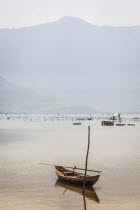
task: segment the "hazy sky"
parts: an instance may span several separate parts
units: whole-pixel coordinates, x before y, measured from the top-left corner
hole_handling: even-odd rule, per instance
[[[113,25],[117,26],[122,25],[140,25],[140,0],[0,0],[0,28],[11,27],[20,27],[41,24],[39,23],[44,23],[57,20],[63,16],[72,16],[79,17],[86,20],[91,23],[99,25]]]

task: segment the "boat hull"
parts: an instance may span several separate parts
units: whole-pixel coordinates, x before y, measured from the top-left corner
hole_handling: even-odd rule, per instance
[[[62,167],[55,167],[56,173],[59,179],[62,179],[60,180],[65,181],[72,184],[76,185],[83,186],[84,180],[84,174],[79,173],[71,171],[68,170]],[[101,175],[91,176],[87,175],[85,181],[85,186],[88,186],[86,187],[94,185],[98,180],[100,176]]]

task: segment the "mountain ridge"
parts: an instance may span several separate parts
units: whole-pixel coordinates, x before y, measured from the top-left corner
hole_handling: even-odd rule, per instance
[[[140,25],[136,25],[128,26],[127,25],[121,26],[117,25],[119,26],[104,25],[100,25],[92,23],[89,21],[83,19],[83,18],[71,16],[62,16],[64,17],[60,17],[59,19],[51,21],[38,24],[37,25],[23,26],[16,28],[17,27],[13,28],[15,27],[11,28],[12,27],[6,28],[0,28],[0,30],[12,30],[16,29],[14,30],[25,29],[35,27],[44,25],[56,23],[57,22],[65,21],[69,20],[68,21],[73,19],[74,20],[79,20],[80,22],[84,22],[92,26],[100,27],[117,28],[139,28],[140,26]]]
[[[140,88],[139,82],[140,72],[140,61],[139,57],[140,53],[140,27],[116,27],[96,26],[80,20],[71,19],[71,17],[67,23],[66,18],[40,26],[34,26],[34,27],[0,31],[0,74],[8,80],[27,88],[35,91],[38,95],[42,95],[46,98],[52,96],[55,98],[61,98],[64,103],[66,102],[70,105],[90,107],[102,111],[132,111],[139,108],[139,98],[138,96]],[[126,105],[129,104],[130,108]]]

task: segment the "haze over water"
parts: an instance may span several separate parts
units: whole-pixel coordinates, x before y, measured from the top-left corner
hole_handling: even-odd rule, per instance
[[[83,197],[81,193],[81,189],[77,188],[58,182],[54,167],[44,166],[37,163],[41,162],[71,166],[84,167],[86,151],[87,147],[88,125],[91,125],[91,140],[88,165],[88,169],[102,170],[100,178],[94,186],[94,191],[88,191],[85,197],[86,201],[87,210],[106,209],[117,210],[119,209],[136,210],[140,209],[140,184],[139,180],[140,174],[140,158],[139,154],[140,142],[140,122],[135,122],[135,126],[121,126],[105,127],[101,126],[101,121],[97,118],[91,121],[85,121],[79,126],[74,126],[71,120],[51,121],[44,121],[36,122],[17,119],[13,120],[1,119],[0,122],[0,209],[7,210],[30,210],[34,209],[49,210],[67,210],[84,209]],[[132,123],[129,120],[122,123]],[[132,118],[131,114],[126,118]],[[139,118],[139,115],[134,116]]]

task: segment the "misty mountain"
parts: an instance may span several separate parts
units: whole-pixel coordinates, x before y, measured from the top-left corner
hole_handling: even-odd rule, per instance
[[[44,96],[45,100],[50,97],[59,98],[66,104],[71,105],[87,107],[92,110],[105,111],[124,111],[129,112],[139,110],[140,98],[139,96],[140,90],[139,80],[140,76],[140,27],[119,27],[97,26],[88,23],[78,18],[66,17],[54,22],[26,28],[14,29],[0,29],[0,75],[16,84],[35,91],[39,95]],[[34,103],[32,107],[36,104]]]
[[[38,108],[40,108],[40,105],[46,102],[45,101],[45,100],[36,94],[34,92],[20,86],[14,84],[8,81],[1,77],[0,78],[0,94],[1,98],[0,103],[0,109],[3,113],[3,111],[11,112],[16,112],[20,111],[25,112],[28,110],[30,111],[34,111]],[[43,106],[42,109],[44,108]]]
[[[89,107],[79,106],[77,107],[64,104],[62,101],[55,98],[46,98],[37,94],[33,91],[28,89],[12,83],[6,80],[2,77],[0,77],[0,112],[13,112],[17,113],[18,112],[29,112],[52,113],[81,113],[89,111],[89,112],[94,111],[89,109],[87,108]]]

